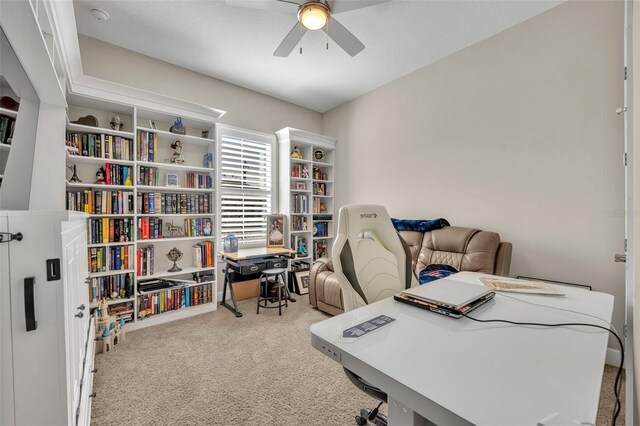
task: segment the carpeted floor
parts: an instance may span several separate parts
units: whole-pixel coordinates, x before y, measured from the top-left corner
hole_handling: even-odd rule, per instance
[[[354,416],[360,407],[373,407],[375,402],[350,383],[339,365],[310,346],[309,325],[328,316],[311,307],[306,296],[297,296],[298,302],[292,303],[280,318],[275,310],[261,310],[260,316],[255,314],[255,298],[240,303],[244,318],[237,319],[223,307],[212,313],[128,333],[126,342],[106,354],[97,355],[94,388],[97,394],[92,407],[92,425],[355,425]],[[597,425],[610,425],[613,402],[612,388],[616,369],[607,366],[605,373]],[[623,416],[617,424],[624,425]]]

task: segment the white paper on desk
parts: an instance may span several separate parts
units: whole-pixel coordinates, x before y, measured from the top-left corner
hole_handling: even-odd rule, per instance
[[[512,280],[497,278],[489,278],[483,277],[479,279],[485,286],[499,292],[510,292],[528,294],[563,296],[564,294],[551,287],[549,284],[539,281]]]

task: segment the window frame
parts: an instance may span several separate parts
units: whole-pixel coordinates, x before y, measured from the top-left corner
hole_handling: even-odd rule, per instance
[[[223,137],[250,141],[256,143],[262,143],[270,145],[271,151],[271,187],[269,192],[271,197],[271,211],[265,214],[270,214],[278,211],[278,191],[279,187],[278,176],[278,161],[276,137],[275,134],[271,134],[249,130],[227,125],[216,124],[216,176],[217,180],[216,187],[216,203],[218,207],[216,214],[218,218],[219,230],[218,247],[222,249],[223,241],[222,218],[222,202],[223,194],[251,194],[254,190],[256,194],[264,194],[266,191],[259,190],[226,188],[222,186],[222,141]],[[239,240],[239,247],[244,248],[266,247],[266,232],[265,235],[265,242],[252,242],[246,243]]]

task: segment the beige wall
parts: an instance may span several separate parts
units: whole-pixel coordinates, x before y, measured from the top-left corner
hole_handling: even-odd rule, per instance
[[[320,133],[322,118],[320,113],[229,83],[162,61],[91,38],[79,34],[79,39],[84,73],[87,75],[205,105],[227,111],[227,114],[219,121],[222,123],[258,131],[270,133],[288,126]]]
[[[624,229],[623,120],[613,112],[623,101],[622,63],[623,59],[623,2],[595,2],[563,3],[562,5],[341,106],[324,115],[323,133],[338,138],[338,204],[371,202],[386,205],[392,216],[407,218],[447,218],[454,225],[474,227],[500,232],[502,239],[513,242],[512,276],[522,275],[594,285],[595,290],[611,293],[616,297],[615,326],[622,331],[624,301],[624,264],[613,264],[613,255],[624,251]]]

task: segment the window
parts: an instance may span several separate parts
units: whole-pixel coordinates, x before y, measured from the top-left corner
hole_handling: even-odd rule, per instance
[[[273,193],[274,189],[273,185],[275,168],[273,163],[275,136],[236,129],[225,126],[219,126],[220,189],[220,214],[221,236],[233,235],[237,236],[240,245],[264,245],[266,241],[266,215],[271,213],[275,201]]]

